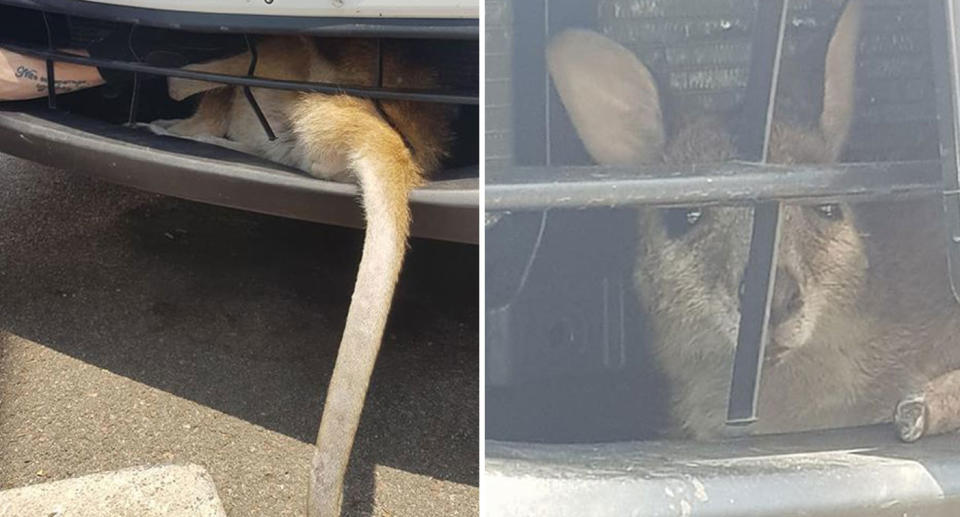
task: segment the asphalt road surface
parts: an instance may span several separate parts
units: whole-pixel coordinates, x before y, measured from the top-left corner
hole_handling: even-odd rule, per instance
[[[140,465],[172,462],[201,464],[211,472],[228,515],[302,515],[306,492],[306,473],[362,242],[360,232],[242,212],[143,193],[0,155],[0,489]],[[360,428],[348,479],[345,508],[350,515],[466,516],[478,514],[478,248],[416,239],[412,244]]]

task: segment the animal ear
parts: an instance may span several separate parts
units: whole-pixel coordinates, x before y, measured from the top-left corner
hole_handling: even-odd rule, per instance
[[[599,165],[628,165],[648,163],[658,160],[664,145],[665,137],[660,104],[656,85],[648,69],[626,48],[595,32],[579,29],[569,29],[552,38],[547,50],[547,65],[560,98],[588,152]]]
[[[829,147],[833,161],[838,159],[844,147],[851,126],[855,103],[856,61],[862,14],[862,0],[849,0],[836,25],[827,50],[824,71],[824,83],[823,110],[820,116],[820,128],[825,141]]]

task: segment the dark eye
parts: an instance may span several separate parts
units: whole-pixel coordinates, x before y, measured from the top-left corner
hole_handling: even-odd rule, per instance
[[[699,222],[703,219],[704,213],[703,209],[696,207],[685,207],[683,208],[667,208],[662,211],[662,217],[667,234],[669,238],[674,239],[683,235]]]
[[[841,207],[837,204],[824,204],[813,207],[817,214],[826,219],[833,221],[838,221],[843,219],[843,213]]]

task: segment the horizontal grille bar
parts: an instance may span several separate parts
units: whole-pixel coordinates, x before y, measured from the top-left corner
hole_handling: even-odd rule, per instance
[[[607,207],[641,204],[666,205],[695,205],[741,203],[775,200],[802,202],[822,202],[840,200],[872,200],[937,195],[942,193],[942,163],[938,160],[838,164],[822,165],[782,165],[735,162],[710,166],[696,165],[683,169],[664,170],[663,166],[638,168],[594,166],[572,167],[517,167],[487,171],[485,190],[486,210],[535,210],[549,208],[574,208]]]
[[[175,77],[241,86],[333,94],[343,94],[365,98],[387,100],[398,100],[452,104],[479,105],[479,95],[475,92],[452,91],[440,93],[421,90],[395,89],[352,86],[343,86],[326,83],[317,83],[298,81],[291,81],[210,73],[173,68],[161,67],[144,64],[74,55],[40,48],[4,43],[3,47],[11,51],[40,58],[138,73]]]

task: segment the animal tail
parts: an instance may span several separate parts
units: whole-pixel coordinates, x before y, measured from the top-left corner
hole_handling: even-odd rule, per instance
[[[422,171],[398,132],[381,118],[370,102],[345,96],[306,95],[293,115],[294,129],[303,143],[319,158],[345,152],[346,163],[359,179],[366,222],[366,232],[359,269],[337,358],[324,406],[312,468],[309,506],[311,515],[328,516],[339,515],[343,481],[352,446],[404,256],[410,223],[409,192],[422,181]]]

